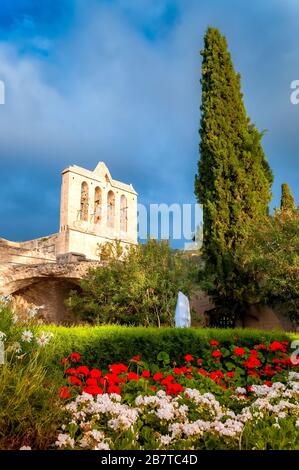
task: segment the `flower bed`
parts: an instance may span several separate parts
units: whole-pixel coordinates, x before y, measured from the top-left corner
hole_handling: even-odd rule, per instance
[[[238,345],[233,345],[228,348],[221,347],[218,341],[212,340],[210,344],[210,351],[203,358],[197,358],[187,353],[184,365],[171,364],[168,354],[162,351],[156,359],[161,365],[148,366],[140,356],[135,356],[130,360],[128,365],[122,363],[110,365],[106,371],[84,365],[78,365],[81,359],[80,353],[73,353],[62,361],[65,367],[65,374],[68,383],[60,389],[60,396],[64,399],[75,396],[79,393],[85,392],[94,396],[106,393],[124,394],[139,390],[145,393],[154,392],[164,389],[167,395],[175,395],[184,391],[185,387],[195,386],[196,388],[217,386],[217,389],[236,389],[241,386],[249,393],[253,385],[266,385],[271,387],[273,381],[285,382],[289,370],[297,366],[298,361],[296,357],[291,358],[288,341],[274,341],[267,345],[262,343],[256,345],[251,349]]]
[[[286,384],[276,382],[270,388],[266,385],[253,385],[251,391],[252,399],[247,398],[246,389],[240,393],[233,393],[230,397],[230,405],[221,403],[212,393],[202,393],[196,389],[186,388],[184,392],[174,397],[161,390],[151,395],[139,395],[130,403],[116,393],[94,395],[84,392],[66,406],[69,417],[58,436],[55,445],[62,449],[90,449],[97,450],[120,449],[276,449],[297,449],[299,434],[299,374],[291,372]]]
[[[135,356],[127,363],[111,364],[106,371],[81,364],[80,354],[73,353],[63,361],[66,383],[60,390],[60,398],[67,402],[65,409],[68,415],[55,444],[58,448],[67,449],[266,449],[296,448],[299,435],[299,374],[292,369],[297,367],[298,357],[291,357],[288,341],[273,341],[268,344],[258,343],[251,349],[238,344],[225,348],[215,340],[211,340],[209,353],[199,359],[187,353],[182,365],[171,363],[168,355],[162,351],[157,358],[157,364],[147,365],[140,356]]]
[[[9,306],[9,299],[0,300],[0,338],[5,348],[5,363],[0,367],[1,380],[0,449],[66,449],[250,449],[298,449],[298,377],[290,343],[295,337],[291,335],[242,330],[159,329],[104,327],[78,327],[68,328],[41,325],[35,320],[36,309],[30,309],[26,317],[18,318]],[[60,363],[61,355],[73,350],[78,351],[63,359],[63,371]],[[162,343],[164,351],[159,353]]]

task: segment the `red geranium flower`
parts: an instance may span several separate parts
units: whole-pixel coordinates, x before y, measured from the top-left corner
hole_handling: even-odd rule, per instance
[[[243,356],[245,353],[246,352],[244,348],[240,347],[236,347],[234,350],[234,354],[238,356]]]
[[[234,378],[235,372],[233,371],[229,371],[229,373],[228,371],[226,375],[230,378]]]
[[[98,379],[102,376],[102,372],[98,369],[92,369],[89,374],[90,377],[93,378]]]
[[[120,395],[121,393],[121,392],[120,388],[116,385],[110,385],[107,390],[107,393],[114,393]]]
[[[285,352],[285,346],[281,343],[277,341],[272,342],[269,346],[269,350],[272,351],[280,351]]]
[[[140,363],[141,359],[141,356],[140,355],[136,355],[129,361],[131,362]]]
[[[204,376],[207,376],[209,374],[202,368],[201,367],[198,371],[198,373]]]
[[[98,385],[98,381],[94,378],[88,378],[86,381],[86,385],[91,386],[96,386]]]
[[[159,381],[164,378],[163,374],[159,373],[155,373],[153,376],[153,380],[155,381]]]
[[[221,351],[216,350],[218,351],[213,351],[212,356],[212,357],[219,358],[222,356],[222,355]]]
[[[244,366],[249,369],[252,369],[256,367],[259,367],[261,364],[260,360],[256,357],[254,356],[250,356],[248,360],[244,362]]]
[[[265,344],[258,344],[260,345],[256,345],[255,348],[256,349],[262,350],[266,350],[267,348]]]
[[[210,345],[217,346],[219,345],[219,342],[215,340],[211,340],[210,343]]]
[[[183,386],[181,384],[175,383],[169,383],[168,387],[167,388],[166,393],[169,395],[177,395],[184,390]]]
[[[139,375],[133,372],[129,372],[127,376],[128,380],[139,380]]]
[[[119,364],[114,364],[109,366],[110,371],[114,374],[118,375],[120,374],[128,371],[128,366],[125,365],[121,363]]]
[[[248,375],[250,375],[254,376],[258,378],[260,378],[259,374],[255,371],[253,370],[248,370]]]
[[[145,378],[149,378],[151,375],[149,371],[148,370],[144,370],[142,373],[142,377]]]
[[[162,385],[167,385],[175,379],[174,376],[170,375],[167,375],[161,382]]]
[[[65,373],[67,375],[77,375],[77,370],[74,368],[70,368],[66,370]]]
[[[103,393],[103,389],[100,387],[96,385],[90,385],[92,386],[83,387],[82,390],[84,392],[92,395],[95,396]]]
[[[107,374],[105,375],[105,379],[107,380],[109,384],[115,384],[120,383],[124,381],[125,380],[119,377],[115,374],[111,373],[112,374]]]
[[[176,375],[182,374],[183,372],[182,368],[175,367],[173,370]]]
[[[73,352],[72,354],[71,352],[70,359],[73,362],[79,362],[79,361],[81,357],[79,353],[75,352]]]
[[[270,367],[272,366],[269,366],[268,364],[266,365],[264,370],[261,370],[261,374],[262,373],[269,376],[273,376],[277,373]]]
[[[82,386],[82,382],[81,380],[74,376],[70,376],[69,379],[70,383],[75,386]]]
[[[63,386],[65,387],[61,387],[60,390],[59,394],[61,399],[65,399],[70,398],[71,395],[67,386]]]
[[[192,362],[194,359],[192,355],[188,354],[186,356],[185,354],[185,358],[184,356],[186,362]]]
[[[78,367],[76,372],[77,372],[78,375],[88,376],[89,374],[89,368],[86,366],[81,366],[79,367]]]
[[[224,375],[222,371],[220,370],[216,370],[216,372],[218,376],[219,377],[224,378]]]
[[[69,360],[68,358],[63,358],[61,361],[62,364],[64,365],[68,364]]]
[[[211,379],[215,381],[216,380],[218,380],[218,377],[217,372],[213,371],[212,373],[211,371],[209,375]]]
[[[272,387],[272,383],[269,381],[265,381],[264,384],[265,385],[269,387]]]

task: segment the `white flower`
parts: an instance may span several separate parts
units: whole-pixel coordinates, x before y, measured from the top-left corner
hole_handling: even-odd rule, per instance
[[[162,436],[162,434],[160,437],[161,445],[166,446],[170,444],[172,439],[170,435],[166,435]]]
[[[71,435],[67,434],[59,434],[56,443],[55,441],[55,445],[61,448],[61,447],[65,447],[70,446],[72,449],[74,446],[74,439],[69,436]]]
[[[14,342],[11,347],[13,351],[13,352],[18,353],[20,353],[22,350],[21,346],[19,342]]]
[[[175,397],[169,396],[163,391],[151,396],[137,396],[133,405],[124,404],[120,395],[101,394],[95,398],[91,395],[84,393],[64,407],[70,415],[68,424],[75,423],[82,431],[76,442],[67,434],[59,434],[56,446],[67,448],[76,446],[90,450],[109,450],[110,439],[105,438],[103,423],[108,423],[108,431],[112,436],[112,442],[120,432],[129,431],[133,444],[141,444],[136,424],[140,415],[141,420],[149,418],[159,418],[161,426],[160,433],[155,434],[159,442],[159,448],[163,448],[178,441],[201,436],[205,438],[212,436],[237,442],[247,422],[254,426],[258,420],[269,418],[273,421],[272,427],[280,429],[279,420],[288,416],[293,418],[294,426],[299,427],[299,420],[298,387],[294,386],[297,382],[289,381],[287,385],[277,382],[273,384],[272,388],[263,386],[254,386],[256,394],[253,402],[240,402],[241,408],[239,414],[220,403],[212,393],[203,393],[195,389],[186,389],[183,395]],[[195,419],[192,412],[194,405],[197,409],[200,415]],[[188,406],[181,402],[185,395]],[[168,422],[166,431],[164,422]],[[240,393],[246,389],[238,389]]]
[[[23,331],[22,336],[22,341],[27,342],[31,342],[32,338],[33,338],[33,334],[32,332],[28,330],[29,331]]]
[[[102,442],[98,444],[97,445],[94,449],[95,450],[110,450],[109,444],[104,442]]]
[[[95,429],[93,429],[90,433],[93,438],[97,441],[99,442],[103,440],[104,436],[104,433]]]
[[[235,389],[236,393],[243,395],[247,394],[246,393],[246,389],[242,387],[238,387]]]
[[[289,381],[298,380],[299,380],[299,373],[295,372],[291,371],[293,372],[289,372],[289,376],[288,377]]]
[[[49,343],[50,339],[53,335],[53,333],[46,333],[42,332],[41,336],[38,338],[36,340],[39,346],[43,347],[44,346]]]
[[[23,446],[19,449],[21,450],[24,451],[22,450],[29,451],[27,450],[32,450],[30,446]]]

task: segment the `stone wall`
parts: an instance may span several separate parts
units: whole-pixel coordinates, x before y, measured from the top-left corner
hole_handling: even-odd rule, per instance
[[[6,264],[6,263],[19,265],[20,264],[26,265],[35,264],[46,262],[56,262],[56,245],[59,235],[59,233],[48,237],[25,242],[12,242],[4,239],[0,239],[0,265]]]
[[[287,316],[283,311],[283,309],[278,307],[274,308],[270,306],[265,305],[261,304],[255,304],[250,307],[244,319],[243,323],[239,325],[246,328],[250,328],[266,330],[278,330],[293,331],[297,331],[297,327],[289,320]]]
[[[250,306],[246,314],[242,320],[238,320],[235,326],[242,328],[250,328],[264,330],[281,330],[293,332],[299,331],[299,328],[289,320],[287,314],[284,310],[283,306],[278,306],[274,308],[270,306],[262,304],[256,304]],[[197,292],[192,295],[190,299],[190,306],[194,311],[192,325],[195,326],[209,327],[209,311],[212,311],[215,307],[212,301],[207,295],[202,292]]]

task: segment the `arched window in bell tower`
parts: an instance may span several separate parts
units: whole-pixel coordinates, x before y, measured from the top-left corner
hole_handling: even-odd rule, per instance
[[[95,188],[94,208],[94,223],[97,224],[101,223],[102,219],[102,192],[99,186]]]
[[[120,205],[120,230],[124,232],[127,232],[128,226],[128,207],[127,198],[123,195],[121,196]]]
[[[107,223],[108,227],[113,228],[114,228],[115,224],[115,197],[114,192],[110,190],[108,193],[107,198]]]
[[[81,193],[80,212],[80,220],[84,221],[88,221],[89,205],[89,191],[88,184],[85,182],[83,182],[81,186]]]

